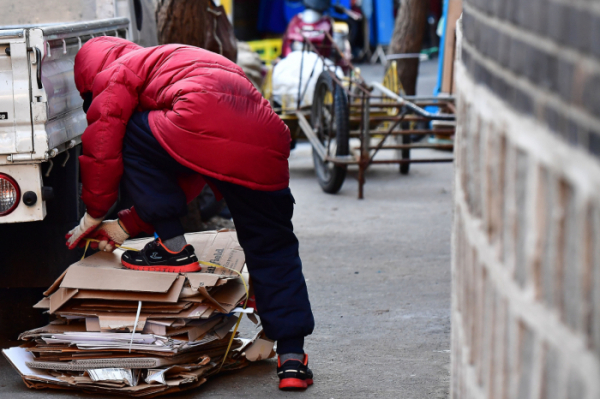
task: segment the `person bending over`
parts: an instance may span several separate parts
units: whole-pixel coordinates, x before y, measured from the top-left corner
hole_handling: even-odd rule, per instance
[[[79,158],[83,189],[81,194],[87,210],[79,225],[67,234],[67,246],[72,249],[91,238],[99,240],[98,248],[107,251],[142,232],[156,233],[158,237],[139,252],[127,251],[122,255],[122,266],[136,270],[175,272],[192,272],[200,270],[194,248],[187,244],[180,218],[186,214],[186,204],[198,195],[206,183],[227,201],[236,228],[239,242],[244,251],[255,293],[257,309],[267,337],[277,341],[279,388],[284,389],[305,388],[313,383],[307,355],[303,351],[304,337],[312,333],[314,324],[296,238],[291,221],[295,201],[290,191],[288,162],[290,138],[289,130],[236,64],[217,54],[191,46],[174,44],[145,48],[123,39],[112,37],[99,37],[88,41],[76,55],[74,70],[75,83],[83,99],[88,125],[82,137],[82,154]],[[103,220],[116,201],[121,180],[135,206],[119,212],[117,220]]]

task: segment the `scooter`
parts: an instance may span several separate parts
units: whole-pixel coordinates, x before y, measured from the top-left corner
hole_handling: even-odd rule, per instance
[[[340,14],[344,14],[355,20],[360,20],[362,16],[338,3],[332,7],[331,0],[303,0],[305,10],[293,17],[288,26],[283,38],[282,53],[283,58],[293,51],[310,51],[310,48],[304,48],[305,44],[303,40],[308,39],[316,49],[319,54],[330,59],[343,68],[347,66],[343,64],[343,58],[350,59],[351,55],[350,47],[348,39],[348,25],[344,22],[335,22],[331,16],[325,14],[325,12],[331,9]],[[336,46],[342,53],[345,57],[340,57],[337,50],[329,38],[333,38]]]

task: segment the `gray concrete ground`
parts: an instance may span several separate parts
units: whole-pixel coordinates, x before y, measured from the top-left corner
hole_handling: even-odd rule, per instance
[[[243,370],[214,378],[198,390],[174,396],[180,398],[300,398],[447,398],[449,389],[450,333],[450,245],[452,166],[448,164],[414,164],[409,175],[399,175],[397,166],[378,165],[368,170],[365,200],[357,200],[357,171],[351,168],[341,192],[336,195],[323,194],[314,175],[310,146],[301,143],[290,158],[291,186],[297,203],[293,222],[301,245],[300,249],[316,323],[315,333],[306,339],[306,347],[315,376],[315,384],[304,393],[288,393],[277,391],[276,360],[259,362]],[[0,363],[0,398],[54,398],[93,397],[85,394],[27,390],[14,370],[2,359]],[[435,64],[429,61],[423,65],[419,88],[421,94],[431,94]],[[447,155],[427,150],[421,156],[443,156]],[[242,327],[246,335],[250,334],[253,325],[245,323]],[[377,77],[381,69],[368,67],[370,75]],[[1,306],[13,306],[5,301]]]

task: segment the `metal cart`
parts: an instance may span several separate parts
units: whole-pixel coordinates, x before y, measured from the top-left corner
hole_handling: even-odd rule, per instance
[[[328,193],[337,193],[344,182],[349,165],[358,165],[358,199],[364,198],[365,173],[369,166],[379,164],[399,164],[400,173],[407,174],[412,163],[437,163],[452,162],[453,158],[442,153],[440,157],[424,159],[411,157],[411,152],[420,149],[436,149],[452,152],[455,123],[455,110],[453,97],[421,97],[404,95],[397,77],[396,60],[389,63],[383,83],[374,82],[366,83],[357,68],[345,58],[328,32],[321,32],[327,35],[333,51],[334,64],[327,65],[321,51],[305,38],[304,48],[309,49],[318,55],[326,65],[317,80],[311,107],[300,107],[300,100],[305,92],[307,83],[299,82],[298,99],[295,109],[278,108],[278,112],[291,131],[301,130],[313,146],[313,158],[318,181],[323,190]],[[393,159],[377,156],[388,150],[396,151],[397,156]],[[439,139],[435,142],[415,142],[426,136],[434,136]],[[335,73],[335,67],[343,66],[345,77],[341,78]],[[429,106],[435,107],[438,112],[434,113],[425,110]],[[359,145],[351,145],[357,141],[352,139],[358,139]]]

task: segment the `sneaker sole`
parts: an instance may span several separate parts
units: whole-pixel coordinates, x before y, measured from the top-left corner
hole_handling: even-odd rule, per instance
[[[200,265],[196,262],[191,263],[186,265],[178,266],[143,266],[133,265],[124,261],[121,262],[123,266],[129,269],[140,271],[148,271],[163,272],[174,273],[197,272],[201,270]]]
[[[286,390],[306,389],[309,386],[313,384],[313,380],[311,379],[304,380],[295,378],[286,378],[281,380],[279,385],[279,389]]]

